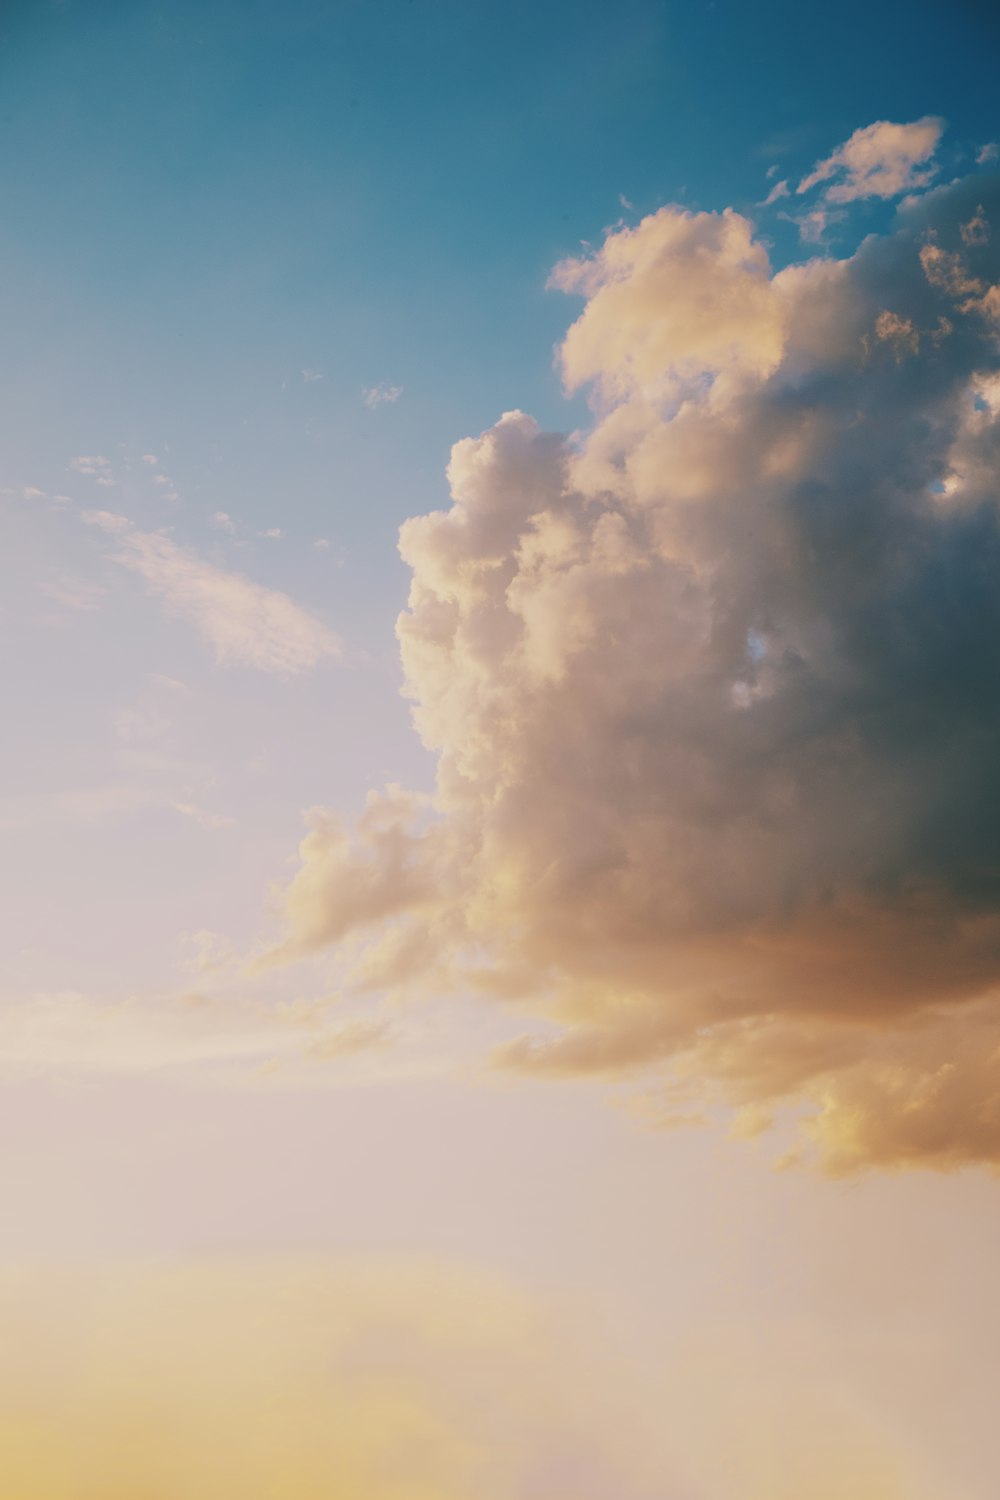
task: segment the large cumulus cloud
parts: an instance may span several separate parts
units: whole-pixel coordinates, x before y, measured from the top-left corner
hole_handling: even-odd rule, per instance
[[[665,208],[555,272],[556,285],[586,300],[560,351],[568,387],[591,384],[595,416],[588,434],[566,441],[516,411],[452,451],[450,508],[407,521],[400,536],[413,587],[397,629],[418,732],[438,756],[437,796],[430,808],[395,788],[373,800],[355,832],[324,822],[311,834],[287,896],[288,953],[352,936],[365,939],[359,982],[476,985],[557,1023],[509,1045],[499,1061],[535,1074],[655,1072],[658,1087],[728,1100],[752,1129],[781,1102],[814,1101],[811,1129],[828,1168],[1000,1160],[1000,639],[1000,181],[981,175],[911,201],[888,236],[869,238],[852,257],[771,270],[766,250],[742,217]]]

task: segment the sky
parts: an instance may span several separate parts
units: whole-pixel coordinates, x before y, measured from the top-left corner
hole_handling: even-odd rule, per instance
[[[1000,117],[994,96],[1000,24],[985,4],[600,4],[9,2],[0,9],[2,733],[0,737],[0,1500],[836,1500],[995,1500],[1000,1138],[1000,659]]]

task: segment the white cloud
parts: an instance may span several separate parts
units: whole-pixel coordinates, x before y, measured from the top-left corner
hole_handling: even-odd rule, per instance
[[[235,523],[229,514],[223,511],[217,511],[210,516],[210,523],[214,528],[225,531],[231,535],[235,535],[237,528]]]
[[[142,462],[148,465],[156,465],[159,461],[157,456],[152,454],[142,454]]]
[[[945,123],[937,117],[928,116],[907,125],[881,121],[858,130],[826,159],[818,163],[799,185],[797,191],[800,195],[819,184],[835,179],[823,194],[830,202],[843,203],[870,197],[889,198],[926,186],[937,171],[929,162],[938,146]]]
[[[302,378],[304,383],[311,383],[323,380],[324,376],[322,372],[311,369],[302,369]]]
[[[996,162],[1000,154],[1000,145],[996,142],[990,142],[982,145],[977,153],[976,161],[978,165],[988,165]]]
[[[372,387],[363,389],[362,398],[365,405],[370,409],[376,409],[379,405],[395,403],[403,393],[403,386],[386,383],[381,383]]]
[[[257,531],[257,536],[262,539],[279,540],[284,539],[285,533],[282,528],[274,527]]]

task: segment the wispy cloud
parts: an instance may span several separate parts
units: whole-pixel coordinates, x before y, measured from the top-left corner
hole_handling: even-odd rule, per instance
[[[785,197],[789,196],[789,186],[787,180],[780,180],[775,184],[762,202],[760,206],[766,207]]]
[[[49,1071],[108,1074],[146,1070],[174,1070],[215,1064],[260,1067],[263,1063],[349,1056],[384,1049],[392,1040],[390,1029],[376,1020],[347,1022],[330,1027],[319,1010],[307,1025],[291,1008],[196,993],[143,997],[110,1003],[71,991],[33,995],[0,1007],[0,1054],[4,1073]]]
[[[782,212],[777,216],[796,226],[803,244],[816,245],[822,244],[829,228],[845,219],[845,211],[832,209],[821,203],[809,211],[798,214]]]
[[[103,510],[88,509],[80,512],[80,517],[86,524],[95,526],[111,534],[127,531],[131,525],[130,520],[122,514]]]
[[[395,403],[403,393],[403,386],[386,383],[381,383],[369,388],[364,388],[362,392],[362,398],[365,405],[370,409],[375,409],[381,405]]]
[[[831,203],[845,203],[869,197],[890,198],[926,186],[937,171],[929,162],[937,148],[945,123],[937,117],[928,116],[908,124],[880,121],[856,131],[826,159],[820,161],[800,183],[796,192],[803,194],[821,183],[832,182],[823,194]]]
[[[86,512],[83,518],[113,534],[120,544],[113,559],[142,578],[150,592],[163,600],[169,612],[193,625],[214,650],[217,662],[240,664],[270,673],[299,674],[341,654],[341,642],[324,623],[281,592],[266,587],[241,574],[217,567],[165,535],[131,529],[126,518],[106,512]]]
[[[81,455],[70,459],[70,469],[76,473],[93,478],[98,484],[109,488],[115,486],[116,482],[111,471],[111,461],[105,457],[100,455]]]
[[[59,574],[38,583],[38,588],[46,597],[68,609],[87,612],[93,611],[107,592],[104,587],[90,581],[63,574]]]
[[[236,820],[231,817],[219,814],[203,808],[196,804],[189,802],[175,802],[170,805],[175,811],[206,829],[216,830],[235,826]]]

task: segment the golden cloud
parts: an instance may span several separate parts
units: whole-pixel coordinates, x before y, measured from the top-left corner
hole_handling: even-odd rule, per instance
[[[988,229],[1000,213],[998,183],[981,176],[928,195],[846,261],[815,261],[771,274],[766,252],[741,216],[660,211],[556,271],[556,284],[587,299],[560,352],[569,385],[592,382],[600,394],[593,430],[570,443],[516,411],[452,451],[450,508],[405,522],[400,543],[413,583],[397,632],[417,730],[439,759],[433,808],[394,790],[373,798],[355,834],[321,822],[302,847],[302,866],[287,892],[288,955],[333,941],[368,942],[358,982],[477,986],[528,1005],[560,1029],[514,1041],[499,1061],[535,1073],[654,1074],[664,1089],[693,1087],[764,1119],[778,1105],[809,1100],[819,1112],[811,1129],[829,1169],[1000,1160],[1000,512],[1000,364],[995,321],[1000,255]]]

